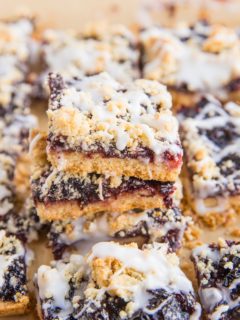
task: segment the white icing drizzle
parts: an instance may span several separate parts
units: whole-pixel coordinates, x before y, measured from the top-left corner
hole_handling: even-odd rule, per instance
[[[135,247],[130,247],[122,246],[117,243],[111,242],[103,242],[95,245],[92,250],[87,260],[89,264],[96,258],[106,259],[108,257],[114,258],[121,262],[123,266],[119,273],[123,272],[127,268],[131,268],[144,274],[144,279],[135,285],[131,285],[126,283],[118,283],[118,289],[127,290],[131,294],[134,310],[141,308],[147,313],[150,311],[146,308],[149,296],[146,291],[149,290],[164,289],[171,293],[176,292],[193,293],[193,289],[190,281],[188,280],[179,267],[179,262],[177,256],[174,254],[167,254],[167,245],[161,244],[156,244],[143,250],[141,250]],[[104,288],[101,288],[105,290],[100,294],[102,295],[106,291],[117,289],[112,286]]]
[[[49,71],[60,73],[66,79],[70,79],[74,77],[81,77],[88,74],[94,74],[105,71],[112,75],[113,78],[123,83],[125,83],[139,76],[138,69],[139,51],[131,47],[131,44],[135,45],[136,40],[133,34],[125,26],[109,26],[101,36],[101,39],[96,39],[90,38],[86,39],[82,36],[70,31],[52,30],[45,30],[43,37],[42,53],[48,69],[42,76],[44,82],[44,80]]]
[[[224,174],[220,172],[219,162],[227,156],[232,155],[240,157],[240,105],[230,102],[223,106],[209,96],[208,97],[209,101],[198,113],[194,118],[187,118],[181,123],[182,129],[183,143],[187,157],[187,165],[193,173],[192,185],[194,193],[200,200],[215,195],[219,190],[224,197],[228,195],[230,191],[236,192],[235,185],[240,185],[240,171],[236,168],[229,173]],[[235,132],[232,138],[225,146],[218,145],[214,142],[204,133],[199,132],[199,130],[208,130],[210,133],[219,128],[223,130],[231,130]],[[216,204],[218,208],[222,207],[225,208],[227,204],[224,199],[220,202],[216,200]],[[220,166],[227,168],[231,168],[233,162],[230,159]],[[195,203],[200,211],[204,211],[201,200]],[[231,128],[226,127],[229,124]]]
[[[202,304],[208,315],[208,318],[212,320],[216,320],[220,319],[223,314],[234,308],[238,306],[240,302],[240,296],[233,300],[231,297],[231,290],[237,287],[240,283],[240,277],[234,280],[229,287],[224,286],[217,278],[215,284],[214,282],[214,287],[210,286],[204,287],[208,282],[210,276],[210,272],[214,270],[219,267],[213,266],[213,262],[217,266],[222,257],[227,254],[232,254],[238,256],[240,255],[240,244],[235,244],[228,246],[226,243],[224,246],[216,248],[211,248],[206,244],[201,246],[194,249],[192,255],[196,264],[197,271],[200,273],[200,280],[199,293]],[[230,260],[226,260],[224,268],[232,268],[232,263]],[[208,264],[202,263],[201,259],[208,259]]]
[[[31,35],[33,31],[33,25],[30,19],[25,18],[21,18],[12,22],[0,22],[0,31],[1,35],[0,42],[0,50],[1,56],[8,55],[13,55],[17,57],[21,61],[26,61],[29,56],[29,47],[31,40]]]
[[[19,258],[22,256],[23,258],[25,254],[25,250],[20,241],[15,238],[15,237],[11,236],[7,237],[5,231],[1,229],[0,234],[0,287],[2,287],[4,283],[4,276],[7,271],[9,266],[14,262],[14,260]],[[15,249],[16,247],[16,252],[12,254],[5,254],[4,251],[9,249],[10,251],[14,245]]]
[[[63,320],[68,319],[69,315],[71,315],[73,311],[73,307],[69,295],[70,287],[69,282],[76,272],[80,271],[83,267],[84,264],[82,256],[75,255],[71,255],[69,262],[60,261],[54,262],[52,267],[47,266],[43,265],[39,267],[36,276],[36,280],[38,289],[38,293],[41,300],[41,304],[44,315],[47,316],[49,307],[57,307],[61,309],[59,313],[55,314]],[[54,314],[50,314],[51,317],[54,317]]]
[[[220,94],[219,89],[226,85],[235,77],[239,76],[240,72],[240,66],[239,62],[240,54],[240,44],[237,33],[233,30],[215,25],[204,25],[200,23],[196,23],[192,31],[189,26],[180,25],[173,29],[166,29],[158,27],[152,27],[143,32],[141,36],[141,41],[145,49],[145,58],[144,73],[145,77],[152,79],[159,80],[168,85],[180,86],[186,84],[189,91],[202,91]],[[182,37],[188,40],[181,41]]]
[[[102,143],[107,150],[110,144],[115,142],[117,148],[120,152],[127,147],[136,149],[139,143],[153,150],[157,157],[167,150],[175,154],[182,154],[181,147],[175,143],[179,142],[178,131],[178,123],[171,111],[171,97],[165,86],[153,81],[141,79],[127,85],[126,91],[122,92],[123,87],[106,73],[98,75],[84,78],[63,89],[60,99],[61,111],[61,117],[66,120],[70,113],[74,113],[74,129],[62,128],[55,128],[55,114],[58,114],[58,110],[52,111],[55,107],[55,101],[50,101],[50,109],[48,113],[50,120],[50,126],[55,134],[59,133],[69,137],[69,141],[73,142],[73,137],[76,143],[81,143],[84,150],[88,150],[93,145],[97,142]],[[85,124],[84,128],[82,125],[83,121]]]

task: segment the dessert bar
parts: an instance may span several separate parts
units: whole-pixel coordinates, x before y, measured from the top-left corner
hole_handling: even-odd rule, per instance
[[[16,237],[12,236],[6,236],[5,231],[1,230],[0,233],[0,257],[1,261],[0,286],[0,316],[17,315],[24,314],[28,310],[29,304],[29,299],[27,290],[26,267],[25,257],[26,253],[24,248],[20,241]]]
[[[221,239],[218,243],[206,245],[195,248],[192,254],[192,259],[194,263],[199,285],[199,294],[202,306],[208,319],[215,320],[236,320],[240,318],[240,293],[239,289],[240,277],[240,242],[226,241]]]
[[[209,93],[213,94],[222,100],[233,100],[235,101],[239,99],[239,85],[240,71],[238,62],[240,57],[240,41],[237,32],[233,29],[220,25],[210,24],[205,21],[200,21],[192,25],[181,25],[172,29],[166,29],[159,27],[151,27],[143,31],[141,35],[141,42],[143,50],[143,73],[146,78],[160,81],[168,86],[173,95],[175,108],[182,105],[191,106],[198,98],[200,93]]]
[[[70,172],[109,174],[113,172],[117,175],[135,177],[146,180],[175,181],[179,174],[182,163],[182,150],[178,133],[178,123],[171,111],[171,97],[165,87],[157,82],[141,79],[135,81],[124,86],[117,82],[106,73],[65,82],[60,75],[50,74],[49,83],[51,92],[48,111],[49,127],[48,146],[47,150],[49,160],[55,168]]]
[[[40,49],[41,62],[44,72],[40,75],[36,89],[36,94],[39,96],[46,94],[48,90],[45,83],[49,72],[53,72],[60,73],[64,78],[69,80],[75,77],[80,77],[97,74],[104,71],[108,72],[113,78],[123,83],[128,82],[139,77],[139,51],[137,47],[137,41],[135,35],[126,27],[122,25],[111,25],[107,26],[96,24],[88,27],[81,33],[71,31],[51,30],[46,30],[43,34]]]
[[[86,219],[84,216],[75,220],[57,221],[52,222],[48,236],[50,245],[52,249],[55,259],[59,259],[67,248],[77,246],[80,241],[87,241],[95,242],[113,238],[114,239],[129,241],[137,241],[140,245],[144,243],[163,242],[168,243],[170,251],[175,251],[180,248],[184,232],[191,221],[190,217],[184,217],[179,209],[175,207],[176,208],[165,210],[155,209],[142,211],[137,210],[121,213],[104,213],[96,215],[93,219]]]
[[[134,209],[149,209],[157,207],[162,209],[171,208],[178,192],[175,193],[177,185],[172,182],[163,182],[151,180],[142,180],[134,177],[101,175],[96,173],[84,174],[75,174],[69,173],[53,168],[47,160],[46,149],[46,135],[41,133],[33,133],[32,142],[30,147],[33,164],[31,181],[33,197],[39,216],[44,220],[63,220],[67,218],[76,218],[85,215],[92,218],[97,212],[122,212]]]
[[[122,245],[112,242],[100,242],[94,246],[87,256],[72,255],[68,260],[62,260],[53,263],[51,267],[41,266],[38,270],[36,277],[36,284],[39,296],[38,310],[42,320],[60,320],[64,315],[66,319],[83,319],[87,320],[104,319],[108,320],[112,319],[117,320],[123,319],[128,320],[137,319],[141,320],[146,319],[152,320],[157,319],[200,320],[201,312],[200,306],[196,301],[191,282],[186,277],[179,267],[178,257],[173,253],[168,253],[168,248],[166,244],[157,244],[145,246],[142,250],[138,249],[136,244]]]
[[[240,106],[232,102],[227,103],[223,105],[212,97],[208,96],[202,98],[200,102],[191,109],[191,117],[186,116],[181,125],[181,129],[182,139],[186,157],[186,165],[188,173],[188,177],[185,181],[185,188],[189,203],[199,215],[205,217],[209,214],[217,215],[221,214],[224,215],[227,211],[232,210],[239,212],[240,190],[240,150],[239,146],[240,140]]]

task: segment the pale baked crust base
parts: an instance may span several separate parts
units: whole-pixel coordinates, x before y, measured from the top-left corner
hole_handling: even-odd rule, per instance
[[[194,198],[190,180],[187,176],[186,169],[184,165],[183,175],[185,176],[182,179],[183,184],[186,198],[188,207],[197,215],[197,219],[201,220],[205,225],[211,228],[216,228],[221,226],[225,226],[232,222],[236,214],[240,214],[240,195],[234,196],[229,196],[226,200],[226,206],[224,206],[222,211],[216,211],[217,197],[209,197],[203,200],[206,205],[206,208],[210,208],[204,214],[198,211],[196,203],[196,199]]]
[[[75,219],[81,216],[86,216],[90,218],[94,217],[97,212],[123,212],[137,208],[144,210],[149,209],[158,208],[165,209],[166,207],[162,197],[157,195],[149,197],[149,196],[140,195],[139,192],[135,192],[128,195],[122,195],[115,199],[109,199],[105,201],[99,201],[92,204],[86,205],[82,209],[77,201],[60,201],[52,203],[45,204],[37,201],[36,204],[37,212],[41,219],[46,220],[64,220],[68,218],[72,218]]]
[[[0,316],[22,315],[28,312],[29,310],[29,305],[30,301],[28,296],[22,296],[19,302],[6,302],[0,301]]]
[[[147,164],[136,159],[131,159],[109,158],[103,157],[99,154],[93,154],[90,156],[85,155],[80,152],[69,151],[65,152],[58,152],[51,150],[50,151],[48,147],[47,153],[49,162],[55,167],[59,169],[67,172],[76,173],[90,173],[95,172],[99,174],[108,174],[114,172],[118,176],[125,176],[136,177],[145,180],[172,181],[176,181],[181,169],[181,164],[176,168],[172,168],[166,164],[162,163],[157,164],[151,163]]]

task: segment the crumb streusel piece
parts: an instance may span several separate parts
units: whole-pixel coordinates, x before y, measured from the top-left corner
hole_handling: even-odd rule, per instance
[[[30,145],[33,164],[31,181],[33,197],[39,216],[44,220],[63,220],[69,218],[77,218],[81,216],[93,217],[97,212],[122,212],[138,208],[143,210],[157,207],[162,209],[171,208],[179,192],[177,189],[178,183],[170,182],[164,182],[152,180],[143,180],[133,177],[103,175],[94,173],[84,174],[79,174],[67,173],[52,167],[47,160],[46,147],[46,134],[37,132]]]
[[[141,41],[144,53],[143,60],[143,73],[145,77],[149,79],[158,80],[167,85],[172,92],[175,99],[175,107],[183,104],[191,106],[198,97],[200,93],[211,93],[221,99],[228,100],[239,100],[240,67],[239,63],[240,55],[240,41],[237,32],[233,29],[220,25],[210,24],[205,21],[200,21],[191,26],[184,25],[171,29],[166,29],[159,27],[152,27],[143,31],[141,35]]]
[[[122,25],[115,25],[105,26],[97,24],[94,26],[89,26],[83,33],[78,33],[73,31],[47,30],[43,33],[41,48],[41,58],[44,71],[40,76],[36,90],[36,94],[41,95],[49,91],[45,83],[49,72],[60,73],[65,79],[70,80],[76,77],[81,77],[89,75],[94,75],[104,71],[109,73],[113,78],[122,83],[128,82],[139,77],[139,57],[140,53],[137,47],[137,41],[135,35],[126,27]]]
[[[193,250],[192,257],[198,279],[199,287],[199,294],[202,306],[206,313],[207,319],[214,320],[236,320],[240,318],[240,293],[239,289],[240,279],[240,242],[227,241],[220,239],[218,243],[207,245],[208,244],[198,247]]]
[[[70,172],[110,174],[114,171],[116,175],[123,175],[148,180],[175,181],[179,174],[182,163],[182,150],[178,133],[178,123],[171,111],[171,97],[165,87],[157,82],[141,79],[124,86],[117,82],[106,73],[73,80],[65,83],[60,75],[51,74],[49,80],[51,92],[48,111],[49,127],[48,146],[47,150],[49,159],[55,168]]]
[[[24,248],[20,241],[14,236],[6,236],[5,230],[0,231],[0,258],[1,262],[0,267],[0,316],[17,315],[24,314],[28,310],[29,304],[29,299],[27,289],[26,266],[25,255],[26,253]]]
[[[82,217],[75,220],[55,221],[51,224],[50,230],[48,234],[49,242],[55,258],[59,260],[66,248],[77,246],[80,241],[89,240],[96,242],[103,239],[107,240],[112,238],[117,239],[125,239],[129,242],[130,239],[136,240],[139,244],[158,242],[162,243],[164,242],[169,244],[169,251],[175,251],[180,248],[184,232],[191,221],[190,217],[184,217],[179,209],[175,207],[174,208],[166,210],[155,209],[143,211],[137,210],[121,213],[104,213],[96,215],[93,219],[89,219]]]
[[[186,167],[188,171],[188,176],[185,187],[189,202],[200,216],[204,216],[208,214],[222,214],[231,209],[240,212],[239,206],[240,196],[240,106],[232,102],[227,103],[223,105],[211,97],[205,97],[192,109],[191,114],[185,113],[185,118],[182,123],[181,128],[182,139],[186,157]]]
[[[85,257],[73,255],[67,261],[61,260],[54,263],[51,267],[41,266],[37,272],[36,279],[39,295],[39,312],[42,320],[60,319],[64,315],[68,320],[82,319],[87,320],[104,319],[109,320],[113,319],[118,320],[122,319],[129,320],[137,319],[141,320],[146,319],[152,320],[156,319],[193,320],[199,320],[201,315],[201,307],[196,301],[191,282],[186,277],[179,267],[178,257],[173,253],[168,253],[168,248],[166,244],[156,244],[145,246],[142,250],[137,248],[137,244],[122,245],[112,242],[101,242],[93,246],[89,254]]]

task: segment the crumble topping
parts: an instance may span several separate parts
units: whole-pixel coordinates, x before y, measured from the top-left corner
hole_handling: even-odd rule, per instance
[[[26,280],[25,259],[25,250],[20,241],[16,237],[12,236],[6,236],[5,231],[1,230],[0,233],[0,258],[1,262],[0,273],[0,299],[3,301],[12,301],[16,302],[20,301],[21,297],[27,294]]]
[[[194,194],[200,199],[202,199],[213,196],[225,196],[238,195],[240,191],[240,151],[239,147],[240,139],[240,119],[239,114],[240,106],[232,102],[222,105],[216,100],[209,96],[204,98],[196,105],[194,118],[186,117],[181,124],[183,144],[186,153],[187,163],[191,178],[191,182]]]
[[[63,84],[62,78],[58,75],[51,74],[49,82],[51,91],[48,114],[50,131],[50,141],[54,137],[63,137],[68,146],[73,149],[79,149],[84,152],[95,151],[101,147],[102,152],[107,152],[112,148],[120,154],[126,150],[139,152],[141,157],[141,148],[147,148],[153,151],[156,156],[161,158],[164,152],[168,152],[172,157],[181,156],[182,154],[178,133],[178,124],[176,118],[172,116],[171,107],[171,97],[164,86],[154,81],[139,79],[125,87],[111,78],[106,72],[95,76],[87,77]]]
[[[227,241],[219,239],[218,243],[214,244],[200,246],[193,250],[192,256],[199,282],[199,293],[202,304],[209,319],[215,320],[222,319],[229,319],[238,318],[240,314],[239,310],[240,302],[239,286],[240,280],[239,272],[240,264],[240,246],[239,242]]]
[[[26,62],[29,57],[29,49],[31,38],[32,33],[34,28],[33,23],[30,19],[24,17],[14,20],[16,21],[11,21],[7,22],[1,21],[0,24],[0,50],[1,56],[8,55],[12,55],[17,57],[21,61]]]
[[[165,29],[158,27],[151,27],[143,31],[141,35],[141,42],[144,52],[143,62],[144,68],[144,76],[149,79],[158,80],[177,89],[181,89],[191,91],[205,91],[217,94],[224,94],[218,90],[223,89],[234,79],[238,78],[240,74],[240,67],[239,63],[240,51],[240,41],[236,31],[232,29],[219,25],[209,24],[204,21],[200,21],[195,24],[190,26],[182,24],[173,29]]]
[[[163,313],[180,320],[187,319],[195,320],[200,319],[201,309],[195,298],[191,282],[187,279],[179,267],[179,261],[175,254],[167,253],[168,248],[165,244],[147,246],[142,250],[138,249],[136,244],[122,245],[112,242],[103,242],[95,245],[86,257],[72,255],[66,263],[62,260],[53,264],[52,268],[44,266],[40,267],[37,274],[37,283],[43,313],[46,317],[50,315],[57,319],[64,315],[72,319],[96,319],[113,317],[118,320],[123,319],[143,319],[154,316],[161,317]],[[76,261],[78,265],[75,269]]]

